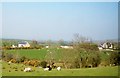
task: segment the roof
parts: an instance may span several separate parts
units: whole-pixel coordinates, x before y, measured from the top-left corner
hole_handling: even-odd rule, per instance
[[[29,42],[23,41],[25,42],[21,42],[18,44],[27,44]]]

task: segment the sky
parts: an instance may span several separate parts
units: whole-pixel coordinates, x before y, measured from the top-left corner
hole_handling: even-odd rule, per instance
[[[73,35],[76,33],[78,33],[83,36],[90,38],[91,38],[94,40],[100,40],[113,39],[117,39],[118,37],[118,3],[116,2],[6,2],[2,3],[2,37],[5,38],[21,39],[38,40],[61,40],[59,39],[67,40],[71,40],[75,37]]]

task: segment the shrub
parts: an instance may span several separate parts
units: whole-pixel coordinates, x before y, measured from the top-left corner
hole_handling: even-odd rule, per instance
[[[80,59],[78,58],[76,58],[73,63],[73,66],[71,67],[76,68],[80,68]]]
[[[78,45],[79,47],[80,48],[85,49],[87,51],[91,50],[92,51],[98,51],[99,50],[97,45],[92,43],[82,43]]]
[[[45,61],[43,61],[39,64],[44,68],[48,67],[47,66],[47,62]]]
[[[115,64],[113,65],[119,65],[120,64],[119,60],[120,56],[120,52],[111,52],[109,59],[111,65]]]
[[[12,59],[13,59],[13,55],[11,54],[6,54],[6,60],[8,60],[8,61]]]
[[[22,56],[20,60],[20,62],[24,62],[27,58],[24,56]]]
[[[20,58],[16,58],[16,63],[20,63]]]

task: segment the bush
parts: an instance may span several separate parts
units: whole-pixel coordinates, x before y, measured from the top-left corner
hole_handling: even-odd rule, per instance
[[[111,65],[113,65],[114,63],[115,66],[120,64],[119,60],[120,56],[120,52],[111,52],[109,59]]]
[[[13,55],[11,54],[7,54],[7,52],[5,57],[7,61],[11,61],[9,60],[13,59]]]
[[[14,58],[16,59],[16,63],[20,63],[20,59],[22,58],[17,57],[19,58]]]
[[[78,58],[76,58],[73,63],[73,66],[71,67],[76,68],[80,68],[80,59]]]
[[[24,62],[27,58],[24,56],[22,56],[20,60],[20,62]]]
[[[44,68],[48,67],[47,66],[47,62],[45,61],[43,61],[39,64]]]
[[[80,48],[85,49],[87,51],[91,50],[92,51],[98,51],[99,50],[97,45],[92,43],[82,43],[78,45],[79,47]]]
[[[98,51],[86,51],[86,50],[79,50],[73,53],[76,53],[76,55],[77,57],[74,60],[73,64],[72,64],[73,66],[72,67],[74,67],[74,68],[80,68],[83,67],[84,69],[85,67],[97,67],[100,64],[101,61],[100,55]],[[76,53],[76,52],[78,52]],[[78,54],[77,53],[78,53]],[[78,56],[77,55],[78,55]]]

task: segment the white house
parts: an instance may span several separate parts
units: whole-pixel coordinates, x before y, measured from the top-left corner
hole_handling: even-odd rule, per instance
[[[108,45],[109,44],[105,43],[101,46],[106,49],[108,48]]]
[[[30,47],[30,44],[26,41],[22,42],[21,41],[18,45],[18,47]]]
[[[49,48],[49,46],[45,46],[45,48]]]
[[[110,47],[108,48],[113,49],[114,47],[112,43],[111,43],[110,42]]]
[[[60,48],[69,49],[73,49],[73,46],[60,46]]]
[[[100,50],[102,50],[104,49],[100,46],[98,46],[99,51]]]
[[[113,49],[113,44],[111,43],[107,43],[109,42],[105,43],[107,42],[104,43],[99,45],[98,48],[100,50],[106,49],[105,50]]]
[[[11,48],[16,48],[18,46],[12,45]]]

